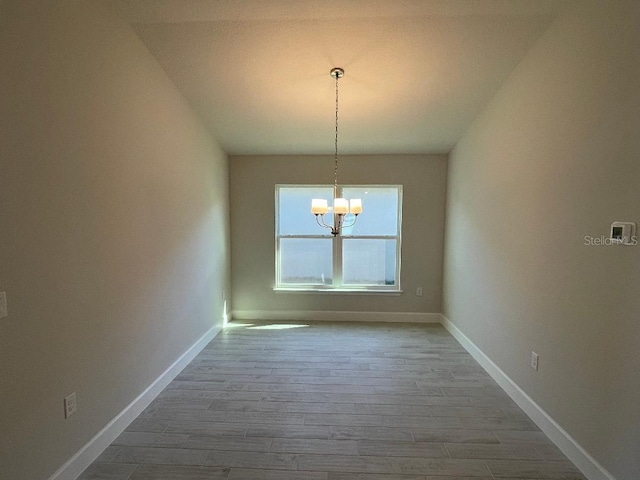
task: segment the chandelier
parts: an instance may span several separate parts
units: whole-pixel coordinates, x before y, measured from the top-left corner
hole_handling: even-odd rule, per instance
[[[331,234],[335,236],[341,234],[343,228],[347,228],[352,226],[356,223],[358,215],[363,211],[361,199],[353,199],[349,200],[338,197],[338,125],[339,89],[338,87],[339,79],[344,76],[344,70],[341,68],[333,68],[330,72],[331,77],[335,79],[335,132],[334,175],[333,200],[333,208],[329,207],[326,199],[312,199],[311,212],[315,217],[318,225],[331,230]],[[324,216],[331,210],[334,218],[327,223]],[[345,224],[345,218],[347,214],[354,214],[353,220]]]

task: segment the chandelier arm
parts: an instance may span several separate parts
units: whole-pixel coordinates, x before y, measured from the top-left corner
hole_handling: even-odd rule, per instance
[[[352,222],[348,224],[342,224],[342,228],[348,228],[354,226],[356,223],[358,218],[358,214],[353,214],[354,216],[354,218]]]
[[[324,218],[324,214],[320,215],[321,214],[316,214],[315,217],[317,222],[319,226],[330,229],[333,229],[334,227],[325,223]]]

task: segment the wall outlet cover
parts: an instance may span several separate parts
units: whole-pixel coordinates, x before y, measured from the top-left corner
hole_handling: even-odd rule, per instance
[[[65,418],[69,418],[72,415],[77,411],[77,408],[76,393],[74,392],[68,396],[64,399],[65,417]]]
[[[535,352],[532,351],[531,354],[531,368],[535,369],[533,370],[538,370],[538,365],[539,355]]]

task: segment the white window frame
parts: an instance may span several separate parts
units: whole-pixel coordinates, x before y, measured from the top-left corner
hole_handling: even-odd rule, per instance
[[[329,188],[333,189],[333,185],[313,184],[276,184],[275,189],[275,286],[273,290],[287,292],[326,292],[398,294],[402,292],[401,287],[401,254],[403,185],[342,185],[338,187],[338,196],[346,188],[396,188],[398,193],[397,235],[339,235],[333,236],[328,229],[318,226],[318,234],[309,235],[279,234],[279,193],[281,188]],[[343,284],[342,263],[343,239],[396,240],[396,268],[395,275],[396,283],[392,285],[375,285]],[[329,285],[323,284],[293,284],[280,282],[280,240],[288,238],[332,239],[333,269],[333,284]],[[326,214],[327,223],[332,219],[332,214]],[[362,215],[367,213],[365,203]],[[309,207],[309,216],[312,214]]]

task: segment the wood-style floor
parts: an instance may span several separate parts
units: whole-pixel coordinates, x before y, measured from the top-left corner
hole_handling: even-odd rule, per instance
[[[79,478],[84,479],[136,480],[446,480],[540,479],[585,480],[581,474],[492,380],[474,360],[440,325],[322,323],[305,325],[231,325],[216,338]]]

